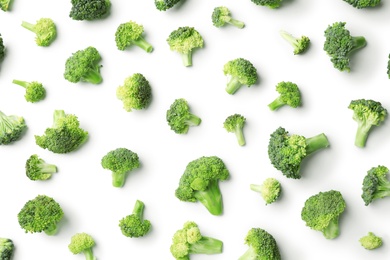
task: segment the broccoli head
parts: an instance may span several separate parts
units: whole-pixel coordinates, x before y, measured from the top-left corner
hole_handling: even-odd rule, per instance
[[[10,6],[11,0],[0,0],[0,9],[5,12],[8,11]]]
[[[380,4],[381,2],[381,0],[343,0],[346,2],[356,8],[359,9],[371,7],[374,7]]]
[[[258,78],[257,71],[251,62],[245,59],[241,58],[237,58],[226,63],[223,69],[225,75],[229,75],[230,79],[228,83],[226,88],[226,92],[230,94],[234,94],[241,86],[246,85],[249,87],[257,82]]]
[[[149,53],[153,51],[153,47],[142,37],[144,30],[143,26],[136,23],[132,21],[128,21],[130,22],[123,23],[119,25],[115,34],[115,39],[117,48],[122,51],[126,49],[127,47],[132,45],[136,45],[144,50]]]
[[[201,118],[198,117],[190,112],[189,106],[187,102],[184,98],[180,98],[175,100],[171,105],[169,109],[166,113],[166,119],[170,127],[175,133],[180,134],[186,134],[188,131],[190,126],[198,126],[201,122]]]
[[[48,235],[55,235],[58,230],[58,225],[63,217],[64,213],[60,205],[52,198],[48,196],[44,195],[38,195],[37,197],[25,203],[23,207],[17,215],[19,223],[22,229],[24,229],[26,233],[39,233],[43,231]]]
[[[265,6],[269,8],[274,9],[280,7],[280,6],[282,2],[282,0],[250,0],[257,5],[261,6]]]
[[[229,9],[228,8],[224,6],[219,6],[221,7],[215,7],[211,18],[212,18],[212,22],[215,27],[221,27],[225,25],[226,24],[230,24],[236,27],[241,29],[242,28],[245,26],[244,22],[234,19],[231,17],[231,13]]]
[[[0,259],[3,260],[11,260],[14,250],[14,244],[12,240],[8,238],[0,238]]]
[[[94,20],[98,19],[103,18],[108,15],[110,10],[111,4],[110,0],[71,0],[72,7],[68,17],[72,18],[74,20]]]
[[[46,180],[50,178],[51,178],[52,174],[57,172],[57,168],[56,165],[46,163],[43,159],[39,158],[39,156],[35,154],[32,154],[26,162],[25,168],[26,170],[26,175],[29,179],[34,181],[39,180]]]
[[[161,11],[165,11],[171,8],[180,2],[182,1],[180,0],[155,0],[155,5],[157,9],[157,10]]]
[[[281,185],[279,181],[273,178],[268,178],[264,180],[264,182],[260,185],[256,184],[252,184],[250,185],[250,189],[254,191],[259,193],[266,203],[266,204],[270,204],[274,202],[279,199],[281,192]]]
[[[27,126],[23,117],[14,115],[7,116],[2,112],[0,110],[0,145],[6,145],[18,140],[19,140],[27,128]]]
[[[359,239],[359,241],[364,248],[370,250],[372,250],[380,247],[381,245],[382,247],[382,238],[375,235],[374,233],[370,232],[369,231],[368,235],[364,236]]]
[[[4,59],[5,55],[5,48],[3,39],[0,33],[0,62]]]
[[[280,94],[274,101],[269,104],[268,105],[271,111],[277,110],[283,106],[287,105],[293,108],[296,108],[301,105],[301,96],[300,91],[298,87],[295,83],[289,82],[281,82],[276,85],[276,91]]]
[[[310,43],[310,39],[306,36],[302,36],[299,38],[296,37],[287,32],[282,30],[281,32],[280,30],[280,34],[294,49],[293,53],[295,54],[295,55],[304,53],[308,48]]]
[[[46,95],[46,91],[42,84],[42,83],[35,81],[29,82],[18,80],[14,80],[12,81],[15,85],[16,84],[25,88],[25,100],[28,102],[34,103],[40,101],[44,99]]]
[[[356,100],[352,100],[347,108],[353,110],[353,120],[357,122],[358,126],[357,131],[355,137],[355,145],[358,147],[365,147],[367,140],[368,136],[372,126],[378,126],[386,120],[387,114],[387,110],[383,107],[381,103],[373,100],[360,99]]]
[[[223,181],[228,179],[229,173],[223,161],[216,156],[212,156],[208,157],[201,157],[190,162],[187,166],[183,174],[180,179],[179,186],[175,192],[176,197],[181,201],[192,202],[200,201],[208,210],[212,215],[221,215],[223,210],[222,195],[219,186],[219,181]]]
[[[86,233],[77,233],[71,237],[71,240],[68,246],[68,249],[74,254],[78,254],[82,253],[85,255],[85,259],[88,260],[96,260],[93,253],[92,249],[95,245],[95,242],[92,236]]]
[[[53,117],[53,123],[52,127],[47,128],[42,136],[35,135],[35,140],[37,145],[44,149],[47,149],[52,152],[62,154],[71,152],[75,150],[85,143],[88,137],[88,132],[79,127],[79,122],[77,116],[70,114],[65,114],[64,110],[55,110]]]
[[[245,244],[247,244],[249,248],[239,259],[240,260],[280,260],[281,258],[278,246],[276,241],[274,237],[269,233],[265,230],[260,228],[251,228],[248,232],[245,238]]]
[[[362,189],[362,194],[361,196],[367,207],[373,200],[384,198],[390,196],[390,181],[386,178],[389,171],[388,167],[382,166],[377,166],[379,167],[374,167],[369,170],[363,180]]]
[[[35,41],[38,46],[44,46],[44,47],[48,46],[55,40],[57,33],[56,26],[52,19],[48,18],[42,18],[38,20],[37,20],[35,24],[32,24],[25,21],[22,22],[22,27],[23,27],[35,33],[36,35]]]
[[[145,204],[141,201],[137,200],[133,209],[133,210],[132,214],[127,216],[123,218],[119,221],[119,226],[123,235],[127,237],[135,238],[144,236],[149,232],[151,228],[151,224],[149,220],[147,220],[143,219]]]
[[[181,55],[184,66],[192,66],[192,55],[193,49],[198,48],[203,48],[204,41],[202,37],[199,32],[192,27],[185,26],[187,27],[180,27],[176,30],[172,31],[167,40],[171,50],[177,52]]]
[[[245,117],[239,114],[235,114],[228,116],[225,120],[223,125],[227,132],[231,133],[235,133],[237,141],[240,146],[244,146],[246,143],[245,138],[243,133],[243,129],[245,125],[246,119]]]
[[[366,39],[361,36],[351,36],[349,31],[345,27],[346,22],[337,22],[329,25],[325,31],[325,37],[326,39],[323,48],[331,58],[332,63],[335,68],[341,71],[345,71],[350,72],[350,57],[352,53],[357,50],[366,46]]]

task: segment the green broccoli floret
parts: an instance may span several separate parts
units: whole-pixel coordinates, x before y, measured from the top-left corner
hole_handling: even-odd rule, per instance
[[[380,4],[381,2],[381,0],[343,0],[354,7],[359,9],[371,7],[374,7]]]
[[[68,17],[72,18],[74,20],[93,20],[100,19],[106,17],[109,13],[111,5],[111,4],[110,0],[71,0],[72,7]]]
[[[291,136],[284,128],[280,127],[271,134],[271,135],[268,147],[268,154],[271,162],[275,168],[279,170],[288,178],[299,179],[301,178],[300,167],[302,160],[311,154],[321,149],[328,147],[329,143],[326,135],[322,133],[310,138],[306,138],[303,136],[295,134]]]
[[[257,82],[258,77],[257,70],[250,61],[242,58],[238,58],[227,62],[224,66],[223,71],[225,75],[229,75],[230,79],[228,83],[226,88],[226,92],[230,94],[234,94],[241,86],[246,85],[249,87]]]
[[[390,80],[390,53],[388,57],[389,61],[388,59],[387,72],[388,77]],[[0,61],[1,59],[1,43],[0,45]],[[0,44],[1,42],[1,36],[0,38]]]
[[[381,245],[382,247],[382,238],[375,235],[374,233],[370,232],[369,231],[368,235],[364,236],[359,239],[359,241],[364,248],[370,250],[372,250],[380,247]]]
[[[106,154],[101,160],[101,164],[104,169],[112,170],[112,185],[115,187],[123,187],[128,173],[131,171],[140,167],[140,163],[138,155],[130,150],[125,148],[118,148],[111,151]]]
[[[191,254],[205,254],[209,255],[222,253],[223,246],[223,242],[217,239],[211,237],[207,237],[202,235],[198,226],[195,222],[189,221],[184,224],[182,229],[176,231],[172,239],[172,243],[170,247],[170,250],[175,259],[180,260],[189,260]]]
[[[26,233],[39,233],[43,231],[48,235],[55,235],[58,231],[58,225],[63,217],[64,213],[60,205],[52,198],[48,196],[44,195],[38,195],[37,197],[25,203],[25,204],[18,214],[17,217],[20,225],[22,229],[24,229]]]
[[[122,51],[126,49],[127,47],[132,45],[136,45],[144,50],[149,53],[153,51],[153,49],[152,45],[147,42],[142,36],[144,30],[143,26],[136,23],[132,21],[128,21],[130,22],[123,23],[119,25],[115,34],[115,39],[117,48]]]
[[[15,85],[16,84],[25,88],[25,96],[26,101],[33,103],[43,100],[46,96],[46,91],[42,84],[42,83],[35,81],[30,82],[18,80],[14,80],[12,81]]]
[[[373,200],[390,197],[390,181],[386,178],[389,171],[388,167],[382,166],[377,166],[379,167],[374,167],[369,170],[363,180],[362,189],[362,194],[361,196],[367,207]]]
[[[244,22],[234,19],[231,17],[231,13],[229,9],[228,8],[224,6],[219,6],[221,7],[215,7],[213,12],[212,15],[212,22],[215,27],[221,27],[225,25],[226,23],[234,26],[241,29],[242,28],[245,26]]]
[[[261,6],[265,6],[269,8],[274,9],[280,7],[282,0],[250,0],[257,5]]]
[[[123,218],[119,221],[119,226],[121,230],[123,235],[127,237],[135,238],[144,236],[149,232],[151,228],[151,224],[149,220],[147,220],[143,219],[145,204],[141,201],[137,200],[133,209],[133,210],[132,214],[127,216]]]
[[[62,154],[71,152],[75,150],[85,143],[88,137],[88,132],[80,128],[79,123],[77,116],[70,114],[65,114],[64,110],[55,110],[53,116],[53,123],[52,127],[46,129],[43,136],[39,136],[35,135],[35,140],[37,145],[44,149],[47,149],[52,152]]]
[[[307,226],[314,230],[321,231],[326,239],[333,239],[339,236],[340,231],[339,222],[339,218],[346,208],[346,204],[340,192],[335,190],[331,190],[324,192],[320,192],[317,194],[310,197],[306,200],[301,212],[301,216],[302,220],[306,222],[306,226]]]
[[[180,2],[182,1],[180,0],[155,0],[155,5],[157,9],[157,10],[161,11],[165,11],[171,8]]]
[[[219,181],[227,180],[229,176],[229,172],[222,160],[216,156],[212,156],[208,157],[201,157],[190,162],[187,166],[183,174],[180,179],[179,186],[175,192],[176,197],[181,201],[192,202],[200,201],[208,210],[212,215],[221,215],[223,211],[222,195],[219,186]]]
[[[349,30],[345,29],[345,22],[337,22],[329,25],[325,32],[325,37],[326,39],[323,48],[331,58],[332,63],[335,68],[341,71],[345,71],[350,72],[350,57],[352,53],[357,50],[366,46],[366,39],[362,36],[351,36]]]
[[[358,147],[365,147],[367,140],[368,136],[372,126],[378,126],[386,120],[387,114],[387,110],[383,107],[381,103],[373,100],[360,99],[356,100],[352,100],[347,108],[353,110],[353,120],[357,122],[358,126],[357,131],[355,137],[355,145]]]
[[[271,111],[277,110],[283,106],[287,105],[293,108],[296,108],[301,105],[301,96],[300,91],[298,87],[295,83],[289,82],[281,82],[276,85],[276,91],[280,94],[274,101],[269,104],[268,105]]]
[[[0,145],[6,145],[18,140],[19,140],[27,128],[27,126],[23,117],[14,115],[7,116],[2,112],[0,110]]]
[[[175,100],[171,105],[169,109],[166,113],[166,119],[170,127],[175,133],[180,134],[186,134],[188,131],[190,126],[198,126],[201,122],[201,118],[198,117],[190,112],[189,106],[186,100],[182,98]]]
[[[152,91],[149,82],[141,73],[136,73],[131,76],[126,78],[123,85],[117,88],[116,93],[117,98],[123,102],[123,107],[127,112],[131,112],[132,109],[139,110],[147,108],[151,102],[152,98]]]
[[[5,55],[5,48],[2,36],[1,35],[0,33],[0,62],[4,59]]]
[[[248,250],[238,259],[241,260],[280,260],[281,258],[278,246],[276,241],[274,237],[269,233],[265,230],[260,228],[251,228],[247,234],[245,239],[245,243],[249,246]]]
[[[32,24],[25,21],[23,21],[21,25],[25,28],[35,33],[36,35],[35,41],[38,46],[44,46],[44,47],[48,46],[55,40],[57,33],[56,26],[52,19],[48,18],[42,18],[38,20],[37,20],[35,24]]]
[[[0,9],[5,12],[8,11],[10,6],[11,0],[0,0]]]
[[[12,240],[8,238],[0,238],[0,259],[3,260],[11,260],[14,250],[14,244]]]
[[[243,129],[245,125],[246,119],[245,117],[239,114],[235,114],[228,116],[225,120],[223,126],[230,133],[234,133],[236,136],[238,143],[240,146],[244,146],[246,144],[245,139],[243,132]]]
[[[95,245],[95,242],[92,236],[86,233],[77,233],[71,237],[71,240],[69,246],[68,244],[68,249],[74,254],[78,254],[82,253],[85,255],[85,259],[88,260],[96,260],[96,258],[93,253],[92,249]]]
[[[57,168],[56,165],[47,163],[37,155],[33,153],[26,162],[25,168],[26,170],[26,175],[29,179],[34,181],[37,180],[46,180],[50,178],[51,178],[52,174],[57,172]]]
[[[293,54],[294,52],[295,55],[304,53],[308,48],[310,44],[310,39],[306,36],[302,36],[299,38],[295,37],[289,33],[285,31],[281,30],[283,31],[280,31],[280,35],[294,48]]]
[[[203,48],[204,41],[202,37],[199,32],[192,27],[185,26],[187,27],[180,27],[176,30],[172,31],[167,40],[171,50],[177,52],[181,55],[184,66],[192,66],[192,55],[193,49],[198,48]]]
[[[255,184],[250,184],[250,189],[254,191],[259,193],[266,203],[266,204],[270,204],[274,202],[279,199],[281,192],[281,185],[279,181],[273,178],[266,178],[261,185]]]

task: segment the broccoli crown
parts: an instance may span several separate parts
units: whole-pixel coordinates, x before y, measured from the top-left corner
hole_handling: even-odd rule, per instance
[[[64,213],[60,205],[52,198],[48,196],[44,195],[38,195],[37,197],[31,200],[27,201],[23,207],[17,215],[20,226],[24,229],[26,233],[39,233],[43,231],[48,235],[52,235],[56,234],[57,230],[57,225],[63,217]]]
[[[72,7],[68,17],[70,17],[74,20],[93,20],[102,18],[106,16],[109,12],[111,5],[111,4],[110,0],[73,0],[71,1]]]
[[[238,58],[227,62],[224,66],[223,71],[225,75],[230,75],[231,79],[227,86],[226,91],[230,94],[234,94],[242,85],[246,85],[249,87],[257,82],[258,77],[257,70],[251,62],[242,58]]]
[[[302,36],[299,38],[294,37],[294,36],[289,33],[285,31],[280,31],[281,36],[289,43],[293,46],[295,55],[300,54],[304,52],[308,49],[310,42],[310,38],[309,38],[306,36]]]
[[[387,167],[379,165],[381,166],[374,167],[369,170],[363,180],[362,189],[362,194],[361,196],[366,206],[370,204],[373,200],[390,196],[390,181],[388,181],[387,176],[389,170]]]
[[[79,122],[77,116],[70,114],[65,114],[64,110],[55,110],[53,118],[53,125],[45,130],[44,135],[40,136],[35,135],[35,140],[37,145],[44,149],[47,149],[52,152],[62,154],[71,152],[75,150],[85,143],[88,137],[88,132],[79,127]]]
[[[132,214],[127,216],[123,218],[119,221],[119,226],[124,236],[133,238],[134,237],[141,237],[145,235],[149,232],[151,228],[151,224],[149,220],[145,220],[143,219],[144,211],[144,203],[141,201],[137,200],[134,207]]]
[[[48,46],[55,40],[57,33],[56,26],[52,19],[48,18],[42,18],[37,21],[35,25],[24,21],[22,22],[22,26],[27,29],[35,33],[36,35],[35,41],[38,46]]]
[[[14,244],[12,240],[8,238],[0,238],[0,259],[3,260],[11,260],[14,250]]]
[[[132,109],[139,110],[144,109],[148,107],[151,101],[152,97],[152,93],[151,88],[149,82],[141,73],[136,73],[131,76],[126,78],[123,85],[118,87],[116,92],[117,98],[123,102],[123,108],[127,111],[131,113]]]
[[[180,0],[155,0],[155,4],[156,8],[160,11],[165,11],[171,8],[177,4],[178,3],[182,1]]]
[[[280,7],[282,0],[250,0],[257,5],[269,7],[269,8],[274,9]]]
[[[203,39],[199,32],[192,27],[185,26],[187,27],[180,27],[176,30],[172,31],[167,40],[171,50],[177,51],[178,53],[185,54],[190,53],[195,48],[202,48],[203,46]]]
[[[7,116],[2,112],[0,110],[0,145],[6,145],[18,140],[19,140],[25,131],[27,127],[27,126],[23,117],[14,115]]]
[[[95,245],[95,242],[92,236],[88,234],[83,232],[84,233],[77,233],[71,237],[71,240],[68,246],[68,248],[73,254],[77,254],[84,253],[86,257],[87,260],[95,260],[94,255],[93,257],[92,249]]]
[[[301,105],[301,96],[300,91],[298,87],[295,83],[289,82],[281,82],[276,85],[276,90],[280,95],[272,102],[267,106],[273,111],[276,110],[285,105],[287,105],[293,108],[295,108]]]
[[[381,0],[343,0],[348,3],[354,7],[360,9],[370,7],[374,7],[380,4],[381,2]]]
[[[268,178],[264,180],[264,181],[261,185],[251,184],[250,186],[251,190],[256,191],[254,192],[259,192],[262,197],[266,203],[266,204],[270,204],[274,202],[280,197],[281,191],[281,185],[279,181],[277,179],[273,178]]]
[[[135,169],[139,168],[140,164],[138,154],[126,148],[118,148],[116,149],[111,151],[106,154],[101,160],[101,164],[104,169],[107,169],[117,173],[125,173],[134,169]]]
[[[0,62],[2,61],[5,56],[5,48],[2,36],[1,35],[0,33]]]
[[[130,22],[123,23],[119,25],[115,34],[115,39],[117,48],[120,50],[124,50],[129,46],[133,44],[134,44],[145,50],[147,52],[152,52],[153,48],[142,36],[142,34],[144,30],[143,26],[136,23],[132,21],[128,21]]]
[[[346,208],[346,204],[340,192],[335,190],[329,190],[331,191],[321,192],[310,197],[306,200],[301,212],[301,217],[303,221],[305,221],[307,226],[314,230],[321,231],[327,239],[333,239],[339,235],[339,218]]]
[[[370,250],[372,250],[380,247],[381,245],[382,247],[382,238],[375,235],[374,233],[370,232],[369,231],[368,235],[364,236],[359,239],[359,241],[364,248]]]
[[[231,24],[239,28],[243,28],[245,25],[243,22],[232,18],[230,10],[226,7],[224,6],[220,6],[214,8],[211,18],[212,18],[212,22],[215,27],[221,27],[225,25],[226,23]]]
[[[74,53],[66,60],[65,67],[64,78],[72,83],[76,83],[80,81],[87,82],[94,84],[98,84],[102,82],[102,77],[100,73],[100,69],[102,66],[98,63],[101,61],[101,57],[97,49],[90,46],[83,50],[79,50]]]
[[[57,168],[55,165],[46,163],[43,159],[39,158],[39,156],[35,154],[32,154],[28,159],[25,166],[26,172],[26,176],[31,180],[45,180],[49,179],[52,175],[52,174],[57,172]]]
[[[243,116],[239,114],[234,114],[229,116],[225,119],[225,120],[223,125],[226,130],[231,133],[235,133],[239,144],[241,146],[245,145],[245,139],[243,134],[243,130],[246,120],[247,119]]]
[[[46,95],[46,91],[42,84],[42,83],[35,81],[29,82],[17,80],[13,80],[13,83],[21,86],[25,88],[25,96],[24,96],[26,101],[33,103],[40,101],[44,99]]]
[[[249,247],[245,254],[238,259],[241,260],[262,259],[273,260],[280,260],[281,258],[278,246],[276,241],[272,235],[265,230],[260,228],[251,228],[245,238],[245,242]]]
[[[0,9],[5,12],[9,10],[9,7],[11,0],[0,0]]]
[[[194,114],[190,113],[190,109],[188,103],[184,98],[180,98],[175,100],[167,111],[166,114],[166,119],[170,127],[175,133],[180,134],[186,134],[188,131],[190,126],[196,126],[201,123],[201,119]]]

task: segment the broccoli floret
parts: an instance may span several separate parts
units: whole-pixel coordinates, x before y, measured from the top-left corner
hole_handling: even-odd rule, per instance
[[[380,4],[381,2],[381,0],[343,0],[354,7],[359,9],[371,7],[374,7]]]
[[[42,18],[38,20],[37,20],[35,24],[32,24],[25,21],[23,21],[21,25],[25,28],[35,33],[36,35],[35,41],[38,46],[44,46],[44,47],[48,46],[55,40],[57,33],[56,26],[52,19],[48,18]]]
[[[0,9],[5,12],[8,11],[10,6],[11,0],[0,0]]]
[[[90,46],[83,50],[79,50],[74,53],[66,60],[65,67],[64,78],[70,82],[75,83],[79,82],[79,81],[92,83],[93,84],[98,84],[102,82],[102,77],[99,69],[103,66],[98,63],[101,61],[101,57],[97,49]]]
[[[92,236],[86,233],[77,233],[71,237],[71,240],[69,246],[68,244],[68,249],[74,254],[78,254],[82,253],[85,255],[85,259],[88,260],[96,260],[96,258],[93,253],[92,249],[95,245],[95,242]]]
[[[364,248],[370,250],[372,250],[380,247],[381,245],[382,247],[382,238],[375,235],[374,233],[370,232],[369,231],[368,235],[364,236],[359,239],[359,241]]]
[[[280,7],[280,6],[282,2],[282,0],[250,0],[257,5],[261,6],[265,6],[269,8],[274,9]]]
[[[181,201],[192,202],[200,201],[208,210],[212,215],[221,215],[223,210],[222,195],[219,186],[219,181],[227,180],[229,176],[229,172],[222,160],[216,156],[212,156],[208,157],[201,157],[190,162],[187,166],[183,174],[180,179],[179,186],[175,192],[176,197]]]
[[[388,167],[382,166],[377,166],[379,167],[374,167],[369,170],[363,180],[362,189],[362,194],[361,196],[367,207],[373,200],[390,197],[390,181],[386,178],[389,171]]]
[[[280,260],[281,258],[278,246],[276,241],[274,237],[269,233],[265,230],[260,228],[251,228],[247,234],[245,240],[245,244],[247,244],[249,248],[239,259],[240,260]]]
[[[170,127],[175,133],[180,134],[186,134],[188,131],[190,126],[198,126],[201,122],[201,118],[198,117],[190,112],[189,106],[186,100],[182,98],[175,100],[171,105],[169,109],[166,113],[166,119]]]
[[[125,148],[118,148],[111,151],[106,154],[101,160],[101,164],[104,169],[112,170],[112,185],[115,187],[123,187],[128,173],[131,171],[140,167],[140,163],[138,155],[130,150]]]
[[[7,116],[2,112],[0,110],[0,145],[6,145],[18,140],[19,140],[27,128],[27,126],[23,117],[14,115]]]
[[[172,243],[170,247],[170,250],[175,259],[180,260],[189,260],[191,254],[205,254],[209,255],[222,253],[223,246],[223,242],[217,239],[211,237],[207,237],[202,235],[198,226],[195,222],[189,221],[184,224],[182,229],[176,231],[172,239]]]
[[[149,232],[151,228],[151,224],[149,220],[147,220],[143,219],[144,212],[144,208],[145,206],[143,202],[139,200],[137,200],[133,209],[133,210],[132,214],[127,216],[123,218],[119,221],[119,226],[121,230],[123,235],[127,237],[135,238],[144,236]]]
[[[223,70],[225,75],[229,75],[230,79],[228,83],[226,88],[226,92],[230,94],[234,94],[241,86],[246,85],[249,87],[257,82],[258,77],[257,70],[250,61],[242,58],[238,58],[225,63]]]
[[[236,136],[237,141],[240,146],[244,146],[246,143],[245,138],[243,133],[243,129],[245,125],[246,119],[245,117],[239,114],[235,114],[228,116],[225,120],[223,126],[229,133],[234,133]]]
[[[339,218],[346,208],[346,204],[340,192],[335,190],[329,190],[331,191],[321,192],[310,197],[306,200],[301,212],[301,216],[302,220],[306,222],[306,226],[307,226],[314,230],[321,231],[326,239],[333,239],[339,236],[340,231],[339,222]]]
[[[26,170],[26,175],[29,179],[34,181],[37,180],[46,180],[50,178],[51,178],[52,174],[57,172],[57,168],[56,165],[47,163],[37,155],[33,153],[26,162],[25,168]]]
[[[116,45],[118,49],[123,51],[124,50],[129,46],[133,45],[133,44],[138,46],[144,50],[149,53],[153,51],[153,49],[152,45],[147,42],[142,36],[144,30],[143,26],[136,23],[132,21],[128,21],[130,22],[123,23],[119,25],[115,34],[115,37]]]
[[[213,12],[212,15],[212,22],[215,27],[221,27],[225,25],[227,23],[232,25],[236,27],[241,29],[242,28],[245,26],[244,22],[234,19],[231,17],[231,13],[229,9],[228,8],[224,6],[219,6],[221,7],[215,7]]]
[[[279,199],[281,192],[281,185],[279,181],[273,178],[266,178],[261,185],[255,184],[250,184],[250,189],[254,191],[259,193],[266,203],[266,204],[270,204],[274,202]]]
[[[367,140],[368,136],[372,126],[378,126],[386,120],[387,114],[387,110],[383,107],[381,103],[373,100],[360,99],[356,100],[352,100],[347,108],[353,110],[353,120],[357,122],[358,126],[357,131],[355,137],[355,145],[358,147],[365,147]]]
[[[72,7],[68,17],[72,18],[74,20],[93,20],[100,19],[106,17],[109,13],[111,5],[111,2],[108,0],[73,0],[71,1]]]
[[[289,33],[285,31],[281,30],[283,31],[280,31],[280,35],[294,48],[293,54],[294,52],[295,55],[304,53],[308,48],[310,43],[310,39],[306,36],[302,36],[299,38],[295,37]]]
[[[332,63],[335,68],[341,71],[345,71],[350,72],[350,57],[351,53],[357,50],[366,46],[366,39],[362,36],[351,36],[349,30],[345,29],[345,22],[337,22],[329,25],[325,32],[325,37],[326,39],[323,48],[331,58]]]
[[[293,108],[296,108],[301,105],[301,96],[300,91],[298,87],[295,83],[289,82],[281,82],[276,85],[276,91],[280,94],[274,101],[269,104],[268,105],[271,111],[277,110],[283,106],[287,105]]]
[[[16,84],[25,88],[25,96],[24,96],[26,101],[33,103],[40,101],[44,99],[46,95],[46,91],[42,84],[42,83],[35,81],[30,82],[18,80],[14,80],[12,81],[15,85]]]
[[[151,102],[152,98],[152,91],[149,82],[141,73],[136,73],[131,76],[126,78],[123,85],[117,88],[116,93],[117,98],[123,102],[123,107],[127,112],[131,112],[132,109],[139,110],[147,108]]]
[[[165,11],[171,8],[180,2],[182,1],[180,0],[155,0],[155,5],[157,9],[157,10],[161,11]]]
[[[0,62],[4,59],[5,55],[5,48],[2,36],[1,35],[0,33]]]
[[[199,32],[192,27],[185,26],[187,27],[180,27],[176,30],[172,31],[167,40],[171,50],[177,52],[181,55],[184,66],[192,66],[192,55],[193,49],[198,48],[203,48],[204,41],[202,37]]]
[[[53,123],[52,127],[46,129],[43,136],[39,136],[35,135],[35,140],[37,145],[44,149],[47,149],[52,152],[62,154],[71,152],[75,150],[85,143],[88,137],[88,132],[79,127],[79,122],[77,116],[70,114],[65,114],[64,110],[55,110],[53,116]]]
[[[8,238],[0,238],[0,259],[3,260],[11,260],[14,250],[14,244],[12,240]]]
[[[44,195],[38,195],[37,197],[25,203],[24,207],[20,211],[17,216],[20,225],[22,229],[24,229],[26,233],[39,233],[43,231],[48,235],[55,235],[58,231],[58,225],[63,217],[64,213],[60,205],[52,198],[48,196]]]
[[[326,135],[322,133],[318,135],[308,138],[297,134],[291,135],[284,128],[280,127],[271,134],[271,135],[268,147],[268,154],[271,162],[275,168],[279,170],[288,178],[299,179],[301,178],[300,167],[302,160],[309,155],[321,149],[328,147],[329,143]]]

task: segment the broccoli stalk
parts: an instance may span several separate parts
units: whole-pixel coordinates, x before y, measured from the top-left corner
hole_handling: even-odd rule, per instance
[[[29,82],[18,80],[13,80],[12,83],[16,84],[25,88],[26,94],[25,92],[25,97],[26,101],[33,103],[40,101],[44,99],[46,95],[46,91],[42,84],[39,82],[35,81]]]
[[[225,75],[229,75],[230,79],[226,87],[226,92],[229,94],[234,94],[241,86],[246,85],[249,87],[254,84],[255,84],[258,78],[257,71],[251,62],[247,60],[242,58],[238,58],[230,61],[225,64],[223,70]]]
[[[57,33],[56,26],[52,19],[48,18],[41,18],[34,24],[29,23],[25,21],[23,21],[21,25],[26,29],[30,30],[30,31],[35,33],[36,35],[35,41],[38,46],[48,46],[55,40]]]
[[[280,34],[294,49],[294,53],[295,55],[300,54],[304,52],[308,49],[310,43],[310,39],[306,36],[302,36],[299,38],[295,37],[289,33],[285,31],[281,30],[280,33]]]
[[[247,250],[238,260],[256,260],[260,259],[273,260],[280,260],[281,258],[278,246],[276,241],[274,237],[269,233],[265,230],[260,228],[251,228],[248,232],[245,238],[245,242],[248,246]]]
[[[228,132],[235,133],[238,143],[240,146],[244,146],[246,143],[245,138],[243,133],[243,129],[246,121],[246,118],[239,114],[235,114],[226,118],[224,122],[224,127]]]
[[[70,244],[68,245],[68,249],[74,254],[78,254],[83,253],[85,257],[86,260],[96,260],[96,258],[93,253],[92,248],[94,247],[95,243],[94,239],[89,234],[85,233],[78,233],[72,236]]]
[[[123,235],[127,237],[141,237],[145,235],[149,232],[151,228],[151,224],[149,220],[145,220],[143,219],[144,211],[145,206],[143,202],[139,200],[137,200],[134,206],[132,214],[127,216],[123,218],[119,221],[119,226]]]

